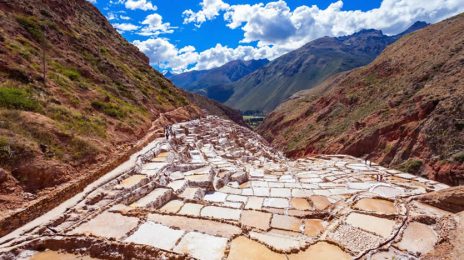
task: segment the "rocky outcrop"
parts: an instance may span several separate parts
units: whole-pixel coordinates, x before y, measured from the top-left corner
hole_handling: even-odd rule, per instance
[[[454,185],[462,184],[464,180],[464,135],[462,117],[464,113],[464,68],[461,58],[464,52],[464,15],[459,15],[406,36],[388,47],[377,59],[367,66],[334,76],[314,89],[298,93],[281,105],[268,116],[258,130],[265,138],[284,150],[292,157],[298,157],[316,153],[342,153],[370,159],[383,165],[396,168]]]
[[[454,187],[446,189],[436,192],[434,192],[419,196],[415,199],[422,202],[433,206],[447,211],[456,213],[464,211],[464,187],[458,186],[459,187]]]

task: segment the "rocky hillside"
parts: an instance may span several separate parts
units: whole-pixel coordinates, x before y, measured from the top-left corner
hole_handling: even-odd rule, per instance
[[[377,30],[363,30],[350,36],[338,37],[326,37],[315,40],[294,51],[288,53],[274,60],[264,67],[228,86],[227,90],[234,93],[224,104],[243,111],[256,110],[268,113],[297,91],[312,88],[335,73],[345,71],[368,64],[382,52],[386,46],[398,39],[402,34],[395,36],[388,36]],[[413,31],[426,26],[426,23],[418,22],[408,29],[405,33]]]
[[[198,93],[220,102],[226,101],[231,96],[232,92],[226,89],[225,86],[242,78],[247,75],[264,66],[269,62],[266,58],[261,60],[253,60],[247,61],[237,60],[229,62],[222,66],[208,70],[192,71],[179,74],[166,74],[166,77],[172,80],[175,85],[191,92]]]
[[[201,112],[199,108],[192,105],[184,92],[174,87],[171,82],[149,66],[147,57],[121,37],[98,10],[85,0],[56,1],[52,0],[31,1],[27,0],[0,1],[0,212],[0,216],[31,201],[42,197],[58,185],[76,180],[86,174],[93,174],[106,163],[111,163],[125,153],[150,130],[160,126],[152,123],[165,113],[171,113],[169,118],[164,117],[163,122],[174,121],[198,116]]]
[[[342,153],[367,158],[387,166],[393,166],[408,172],[425,175],[433,179],[452,184],[463,184],[464,178],[464,14],[449,19],[406,36],[390,46],[373,62],[367,66],[338,75],[324,82],[315,89],[298,93],[271,113],[259,130],[272,143],[283,148],[289,155],[297,157],[315,153]]]

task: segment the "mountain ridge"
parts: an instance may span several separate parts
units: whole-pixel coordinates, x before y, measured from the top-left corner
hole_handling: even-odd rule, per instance
[[[462,61],[464,46],[464,13],[403,37],[391,45],[369,65],[332,76],[313,89],[298,92],[270,113],[258,130],[264,137],[275,145],[284,149],[289,156],[298,157],[316,153],[340,153],[367,158],[388,167],[396,167],[404,171],[425,175],[431,179],[455,185],[461,184],[464,180],[464,137],[462,117],[464,113],[464,73]]]
[[[225,101],[228,97],[226,92],[219,96],[215,94],[222,90],[224,86],[236,81],[241,78],[251,73],[257,69],[266,65],[269,61],[266,59],[262,59],[258,60],[250,60],[246,61],[242,60],[233,60],[221,66],[207,70],[195,70],[179,74],[166,75],[175,85],[181,88],[194,93],[198,93],[218,101]]]
[[[226,89],[234,92],[225,104],[242,111],[253,110],[260,110],[266,113],[270,111],[283,101],[299,90],[311,88],[330,76],[339,72],[366,65],[381,53],[385,47],[397,40],[400,36],[385,36],[381,31],[372,29],[365,29],[351,35],[338,37],[323,37],[310,42],[298,49],[290,52],[272,61],[266,66],[233,83],[229,84]],[[410,32],[427,24],[418,22],[405,31]]]

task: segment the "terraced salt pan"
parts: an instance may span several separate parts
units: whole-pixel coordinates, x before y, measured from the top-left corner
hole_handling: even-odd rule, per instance
[[[131,188],[136,185],[140,183],[142,180],[148,178],[144,175],[140,175],[136,174],[137,175],[133,175],[128,178],[124,179],[121,183],[115,186],[115,189],[127,189]]]
[[[171,200],[163,206],[162,206],[160,210],[161,212],[170,213],[177,213],[184,204],[183,201],[179,200]]]
[[[200,216],[200,212],[204,205],[192,203],[185,203],[184,205],[178,213],[178,214],[183,215],[196,216]]]
[[[283,254],[276,253],[267,247],[260,243],[250,239],[242,236],[236,238],[231,242],[230,251],[227,259],[230,260],[258,259],[275,260],[287,260],[286,256]]]
[[[330,259],[344,260],[353,259],[349,254],[345,252],[339,247],[335,245],[325,242],[319,242],[309,247],[307,250],[296,254],[292,254],[288,255],[288,260],[307,260],[312,259],[316,260],[319,259],[323,259],[332,260]]]
[[[124,216],[117,213],[105,212],[86,222],[79,226],[69,233],[72,234],[89,234],[102,237],[120,239],[126,235],[130,231],[138,225],[139,219],[137,218]]]
[[[398,244],[398,248],[417,254],[425,254],[433,249],[438,240],[437,235],[433,229],[429,226],[418,222],[411,222],[408,226],[404,232],[401,240]]]
[[[304,220],[304,234],[308,236],[314,237],[320,235],[324,230],[324,221],[323,221],[319,219],[308,219]]]
[[[187,254],[199,259],[205,259],[218,260],[222,259],[225,250],[227,245],[227,239],[225,238],[213,236],[196,232],[188,232],[182,239],[179,243],[174,249],[175,252]]]
[[[203,208],[201,212],[201,216],[205,217],[209,217],[217,219],[221,219],[232,220],[238,221],[240,218],[241,210],[227,208],[212,206],[207,206]]]
[[[312,208],[310,204],[307,199],[301,198],[292,198],[290,201],[292,207],[299,210],[310,210]]]
[[[137,231],[125,240],[127,242],[132,242],[138,244],[142,244],[147,245],[166,250],[171,250],[175,245],[178,240],[183,236],[185,232],[181,230],[177,230],[155,223],[151,221],[147,221],[140,226]]]
[[[289,252],[295,250],[305,247],[306,243],[304,239],[289,236],[273,232],[257,233],[259,232],[250,232],[250,237],[272,248],[281,252],[286,251],[284,252]]]
[[[221,237],[230,238],[241,233],[241,229],[238,227],[233,225],[210,220],[198,219],[180,216],[175,216],[156,214],[151,214],[148,216],[148,220],[171,227],[187,231],[196,231],[207,234]]]
[[[270,222],[272,215],[271,213],[267,213],[258,211],[250,210],[244,210],[242,212],[240,221],[242,225],[263,230],[268,230],[270,226]]]
[[[48,250],[47,251],[34,253],[29,259],[30,260],[52,260],[50,259],[57,260],[92,260],[96,259],[89,256],[66,253]]]
[[[171,199],[172,194],[172,190],[171,189],[163,188],[157,188],[151,192],[144,197],[140,199],[136,202],[131,205],[132,207],[136,207],[145,208],[154,207],[156,208],[161,206]]]
[[[135,171],[117,175],[117,180],[127,180],[128,189],[114,190],[116,182],[94,188],[93,194],[73,206],[62,216],[63,220],[47,224],[51,229],[42,229],[51,237],[53,229],[62,237],[74,233],[66,231],[71,227],[77,226],[73,232],[87,224],[86,231],[96,233],[98,237],[105,238],[113,236],[120,237],[110,242],[125,247],[129,242],[142,244],[203,259],[219,259],[223,257],[234,259],[280,259],[292,258],[315,259],[339,259],[357,257],[371,249],[377,249],[397,232],[391,232],[393,228],[401,228],[396,238],[395,246],[402,256],[418,255],[407,232],[403,232],[412,223],[400,224],[406,216],[413,219],[432,218],[436,221],[447,214],[404,200],[396,200],[395,204],[377,197],[407,197],[413,194],[426,192],[424,187],[434,190],[441,185],[418,177],[403,178],[392,176],[401,172],[390,172],[376,165],[369,166],[356,158],[344,156],[326,156],[292,161],[286,158],[266,145],[256,134],[217,118],[207,118],[173,126],[177,137],[159,149],[166,152],[149,161],[138,162]],[[111,217],[102,222],[92,223],[107,207],[114,214],[121,213],[138,218],[119,215],[125,221],[116,221]],[[163,192],[159,197],[149,193],[155,187],[171,191],[169,198],[163,199]],[[136,209],[122,204],[137,198],[142,202]],[[101,224],[117,229],[114,234],[97,225]],[[191,157],[203,157],[204,163],[192,163]],[[135,174],[141,175],[140,183],[129,177]],[[264,245],[287,252],[287,254],[274,252]],[[378,174],[386,176],[382,182],[375,182]],[[383,249],[392,250],[393,246],[387,243]],[[141,189],[134,189],[129,184],[139,185]],[[379,218],[383,214],[392,214],[387,218]],[[129,221],[123,218],[133,218],[133,227]],[[302,249],[297,253],[289,253],[297,248]],[[153,151],[140,158],[149,158]],[[418,241],[425,248],[428,242]],[[79,233],[81,239],[86,239],[84,233]],[[114,201],[124,195],[124,200]],[[89,223],[80,224],[88,218]],[[399,248],[400,239],[404,249]],[[244,237],[250,235],[254,240]],[[399,219],[397,223],[390,219]],[[140,167],[142,174],[137,173]],[[0,243],[0,259],[2,247]]]
[[[302,223],[301,219],[299,219],[295,217],[283,215],[274,214],[272,218],[271,225],[271,227],[281,229],[299,232],[303,229]]]
[[[377,199],[366,198],[358,201],[354,206],[354,208],[366,211],[374,212],[380,214],[394,214],[397,212],[396,207],[395,207],[393,202],[385,200]]]
[[[374,233],[383,237],[388,238],[391,234],[395,225],[395,221],[387,219],[363,214],[355,213],[350,213],[346,220],[347,223],[355,227]]]

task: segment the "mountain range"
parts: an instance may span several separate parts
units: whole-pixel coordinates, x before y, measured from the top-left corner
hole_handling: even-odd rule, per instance
[[[189,72],[170,77],[175,85],[190,91],[202,94],[242,111],[260,111],[266,113],[270,112],[279,104],[298,91],[312,88],[334,74],[368,64],[380,54],[387,46],[406,34],[427,26],[426,22],[417,22],[404,32],[393,36],[384,35],[381,31],[369,29],[360,31],[349,36],[337,37],[325,37],[315,40],[268,63],[260,61],[250,61],[249,64],[256,64],[260,66],[248,66],[247,73],[236,73],[235,71],[244,71],[242,62],[238,61],[231,62],[221,67],[210,70]],[[223,76],[231,74],[238,76],[230,80],[217,80],[227,78]]]
[[[232,93],[231,90],[225,88],[225,86],[240,79],[258,69],[266,65],[269,61],[265,58],[260,60],[251,60],[247,61],[237,60],[229,62],[219,67],[208,70],[196,70],[178,74],[166,74],[165,76],[171,80],[175,85],[191,92],[200,94],[221,102],[226,101]]]
[[[265,138],[285,151],[289,156],[296,157],[319,153],[340,154],[348,154],[369,159],[387,167],[395,167],[403,171],[423,175],[449,184],[458,185],[464,182],[464,26],[464,14],[454,17],[405,36],[390,46],[369,65],[333,76],[312,89],[298,92],[270,113],[258,130]]]

